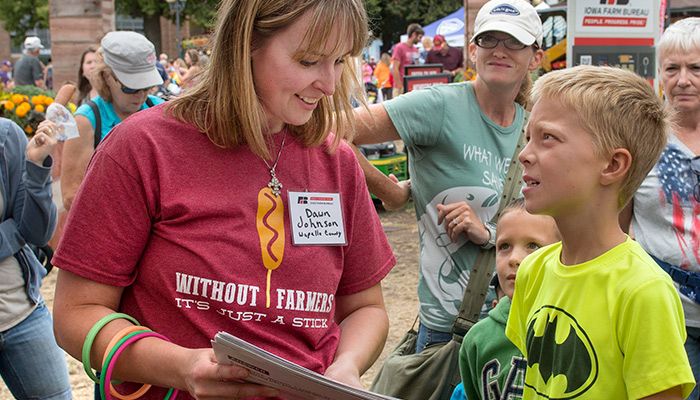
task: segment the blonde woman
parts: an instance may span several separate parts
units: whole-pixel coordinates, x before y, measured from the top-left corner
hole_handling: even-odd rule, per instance
[[[116,311],[127,313],[174,343],[148,337],[126,351],[116,365],[115,379],[177,388],[198,399],[276,396],[277,390],[242,382],[247,370],[215,362],[210,340],[222,329],[302,366],[351,385],[360,386],[360,375],[371,365],[382,350],[388,327],[380,283],[395,262],[367,192],[363,176],[351,149],[340,140],[346,132],[328,133],[334,114],[352,127],[351,94],[360,89],[348,58],[360,55],[367,38],[367,19],[362,0],[226,0],[221,3],[209,67],[190,91],[168,104],[141,113],[117,126],[96,153],[74,204],[55,262],[61,268],[56,291],[55,313],[58,342],[69,353],[79,358],[86,333],[100,318]],[[98,366],[108,341],[131,322],[116,319],[99,332],[92,350],[92,364]],[[326,203],[334,213],[308,216],[312,201]],[[304,222],[327,226],[310,241]],[[165,390],[149,390],[146,398],[163,398]],[[290,214],[299,211],[303,214],[291,220]]]
[[[525,123],[526,111],[517,101],[527,93],[529,72],[537,68],[541,60],[542,23],[534,7],[526,0],[490,0],[484,4],[477,14],[473,39],[468,45],[470,58],[479,73],[477,81],[437,86],[411,92],[378,105],[357,109],[359,123],[354,136],[354,144],[380,143],[391,140],[403,140],[409,153],[410,184],[391,180],[366,161],[364,167],[370,189],[389,208],[403,207],[411,194],[414,202],[421,240],[419,280],[420,317],[416,353],[433,344],[448,342],[452,337],[452,327],[458,312],[474,261],[481,247],[494,247],[495,226],[488,222],[496,212],[510,161]]]

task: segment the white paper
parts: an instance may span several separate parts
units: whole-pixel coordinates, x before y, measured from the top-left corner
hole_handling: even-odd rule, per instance
[[[247,381],[278,389],[284,393],[283,398],[294,400],[356,400],[360,399],[373,400],[399,400],[392,397],[385,396],[343,384],[293,363],[238,338],[226,332],[218,332],[212,343],[218,362],[224,364],[233,364],[248,369],[250,373]]]
[[[65,141],[69,139],[77,138],[79,134],[76,122],[71,112],[61,104],[54,102],[47,107],[45,115],[46,119],[56,124],[58,131],[56,138],[59,141]]]

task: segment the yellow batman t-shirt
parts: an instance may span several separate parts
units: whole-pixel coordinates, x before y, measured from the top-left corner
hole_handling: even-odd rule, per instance
[[[514,295],[505,334],[523,353],[528,361],[523,399],[638,399],[681,385],[685,399],[694,387],[694,380],[684,348],[686,333],[681,303],[670,278],[644,251],[636,242],[628,238],[625,242],[592,260],[579,265],[564,265],[560,262],[561,242],[545,247],[527,257],[518,270]]]

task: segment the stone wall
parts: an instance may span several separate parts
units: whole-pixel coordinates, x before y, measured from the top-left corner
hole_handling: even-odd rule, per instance
[[[3,28],[2,24],[0,24],[0,60],[11,59],[11,38],[9,33]]]
[[[52,57],[54,68],[54,84],[56,89],[67,81],[77,82],[80,57],[83,51],[90,46],[97,46],[100,40],[106,33],[115,29],[115,20],[114,1],[106,0],[49,0],[49,22],[52,44]]]

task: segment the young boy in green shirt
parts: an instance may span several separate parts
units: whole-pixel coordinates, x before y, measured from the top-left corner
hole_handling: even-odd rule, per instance
[[[694,380],[683,345],[686,335],[681,304],[670,277],[633,241],[619,228],[618,215],[657,160],[666,142],[667,116],[662,103],[646,80],[628,71],[607,67],[581,66],[546,74],[536,82],[532,92],[533,108],[526,134],[528,143],[519,156],[523,169],[525,207],[531,213],[553,216],[563,241],[541,249],[526,258],[518,271],[506,334],[527,358],[523,399],[683,399],[694,387]]]
[[[522,260],[528,255],[541,247],[548,245],[560,240],[554,220],[547,216],[530,214],[526,211],[523,198],[513,201],[505,207],[497,223],[496,252],[496,275],[493,280],[498,299],[496,306],[489,312],[488,317],[480,321],[471,328],[463,340],[459,356],[460,371],[467,400],[507,399],[514,400],[522,398],[524,377],[526,362],[522,354],[505,336],[505,328],[513,295],[516,273]]]

